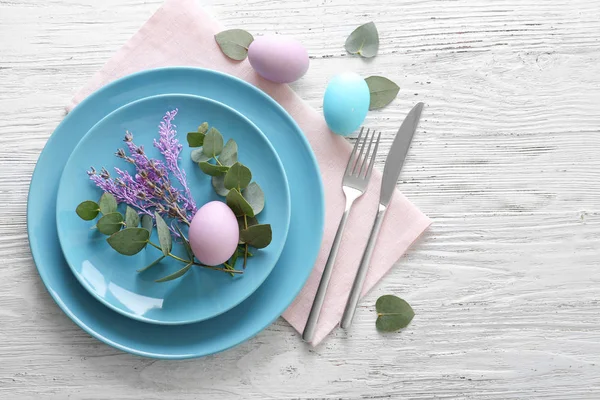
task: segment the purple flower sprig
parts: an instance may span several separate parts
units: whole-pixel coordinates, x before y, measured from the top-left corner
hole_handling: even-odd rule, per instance
[[[103,191],[111,194],[120,202],[125,203],[137,209],[142,213],[153,217],[155,211],[165,217],[180,221],[189,226],[190,222],[197,210],[196,204],[191,194],[186,178],[185,171],[179,167],[178,162],[182,147],[176,137],[176,127],[172,122],[179,110],[174,110],[166,113],[159,125],[159,139],[154,141],[154,145],[160,152],[165,161],[149,158],[145,152],[143,146],[136,145],[133,140],[133,134],[126,132],[124,140],[127,149],[118,149],[115,155],[119,158],[135,166],[135,172],[133,176],[127,171],[115,167],[116,176],[112,176],[104,167],[99,173],[92,167],[88,172],[90,179]],[[175,178],[181,185],[182,189],[173,186],[170,176]],[[175,229],[171,225],[171,230],[175,235],[179,236]]]

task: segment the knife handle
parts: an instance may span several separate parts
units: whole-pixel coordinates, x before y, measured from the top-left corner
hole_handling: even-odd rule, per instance
[[[359,301],[363,285],[369,266],[371,258],[377,239],[387,208],[385,205],[380,204],[364,253],[347,302],[340,326],[344,329],[349,328],[352,322],[358,301]]]

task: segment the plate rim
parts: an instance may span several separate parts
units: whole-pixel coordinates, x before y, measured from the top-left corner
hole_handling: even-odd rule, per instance
[[[319,251],[317,250],[311,260],[312,264],[311,268],[307,268],[305,276],[293,292],[290,300],[277,309],[271,318],[262,323],[260,327],[251,334],[216,350],[188,353],[174,353],[143,351],[115,341],[95,329],[79,318],[74,312],[49,285],[45,270],[39,268],[39,259],[44,255],[38,254],[31,242],[32,233],[31,210],[31,196],[33,189],[39,178],[41,168],[39,161],[44,155],[45,150],[59,140],[54,133],[63,127],[74,114],[85,105],[90,103],[93,95],[100,95],[129,80],[161,73],[201,73],[221,76],[234,81],[259,95],[277,110],[297,134],[299,140],[303,142],[307,150],[307,155],[311,160],[318,173],[316,179],[317,187],[313,189],[319,191],[319,207],[315,215],[320,222],[320,228],[318,232],[319,242],[321,244],[324,232],[325,203],[323,183],[320,172],[320,168],[310,144],[295,121],[283,107],[270,96],[257,87],[239,78],[223,72],[197,67],[180,67],[162,67],[143,70],[120,78],[107,84],[88,96],[69,113],[58,125],[48,139],[38,158],[32,175],[28,192],[26,221],[29,244],[33,260],[44,285],[52,298],[65,314],[82,329],[95,338],[115,348],[132,354],[159,359],[186,359],[200,357],[221,352],[238,345],[250,339],[270,325],[287,309],[303,288],[314,267]]]
[[[58,182],[57,191],[57,205],[56,210],[57,234],[63,255],[71,271],[78,281],[95,299],[114,311],[129,318],[142,322],[159,325],[185,325],[205,321],[227,312],[241,303],[254,293],[268,277],[276,265],[283,251],[290,227],[291,211],[291,198],[287,176],[279,155],[267,137],[258,126],[245,116],[233,108],[218,101],[203,96],[178,93],[165,93],[141,98],[118,107],[106,115],[90,128],[81,138],[67,159]],[[118,113],[128,108],[144,102],[170,97],[178,97],[204,101],[223,108],[236,115],[246,123],[251,126],[266,143],[271,153],[275,156],[276,166],[280,172],[285,183],[285,203],[286,217],[284,223],[283,239],[279,248],[275,252],[275,260],[269,268],[269,272],[257,283],[255,287],[226,308],[216,313],[199,318],[192,319],[168,321],[153,319],[127,311],[122,308],[116,306],[99,295],[81,275],[71,263],[64,249],[64,239],[59,228],[59,212],[58,201],[62,187],[66,185],[64,172],[78,150],[81,150],[82,144],[89,136],[93,130]]]

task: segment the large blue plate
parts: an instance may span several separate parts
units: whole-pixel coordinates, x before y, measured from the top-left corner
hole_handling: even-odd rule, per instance
[[[316,260],[322,238],[324,218],[324,203],[322,182],[315,158],[305,137],[291,117],[270,97],[250,84],[233,77],[212,71],[194,68],[176,67],[144,71],[113,82],[87,98],[68,115],[54,132],[40,156],[33,175],[29,192],[27,218],[30,247],[40,275],[50,294],[68,316],[91,335],[121,350],[149,357],[173,359],[193,358],[219,352],[236,345],[250,338],[272,323],[291,303],[305,283]],[[59,178],[68,157],[85,132],[106,115],[120,106],[147,96],[168,93],[183,93],[201,95],[221,102],[232,107],[252,121],[262,130],[279,154],[289,181],[292,207],[288,238],[279,261],[267,279],[256,292],[235,308],[212,319],[184,326],[171,326],[148,324],[130,319],[111,310],[93,298],[79,283],[71,272],[61,252],[56,232],[55,201]]]
[[[288,230],[290,214],[290,201],[287,181],[281,161],[265,136],[254,124],[231,108],[215,101],[192,95],[171,94],[148,97],[128,104],[114,111],[95,125],[77,145],[67,162],[60,181],[56,208],[59,239],[66,260],[81,284],[93,295],[112,309],[132,318],[146,322],[164,324],[184,324],[202,321],[220,314],[238,305],[262,284],[274,267],[283,249]],[[191,159],[191,151],[186,142],[186,133],[194,130],[204,121],[220,130],[225,140],[234,139],[238,145],[240,161],[251,169],[254,181],[260,184],[267,200],[265,207],[258,217],[262,223],[270,223],[273,233],[273,240],[267,248],[255,252],[254,257],[249,258],[244,274],[233,277],[226,273],[195,267],[180,279],[156,284],[155,279],[174,273],[185,265],[169,257],[143,273],[136,272],[160,257],[163,253],[151,246],[132,257],[123,256],[109,248],[105,236],[90,227],[95,223],[81,220],[74,211],[79,203],[85,200],[97,200],[102,193],[89,178],[86,172],[93,165],[98,170],[104,166],[114,175],[113,166],[134,174],[133,166],[114,156],[116,149],[124,147],[123,138],[126,131],[132,132],[135,145],[143,146],[148,157],[163,160],[161,154],[152,144],[158,137],[158,124],[166,112],[175,109],[179,110],[173,122],[177,126],[179,140],[186,144],[181,151],[179,165],[186,172],[188,185],[198,207],[215,200],[225,201],[212,188],[210,176],[205,175]],[[174,254],[185,255],[185,249],[177,242],[173,250]],[[236,269],[242,269],[240,260]],[[179,186],[173,177],[173,185]]]

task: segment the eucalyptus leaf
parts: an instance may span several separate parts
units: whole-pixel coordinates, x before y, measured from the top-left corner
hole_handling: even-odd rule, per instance
[[[376,323],[377,330],[384,332],[391,332],[396,331],[405,327],[411,322],[415,314],[412,308],[405,300],[393,295],[384,295],[379,298],[376,303],[376,309],[378,316]]]
[[[241,29],[232,29],[230,30],[223,31],[215,35],[216,41],[220,47],[222,52],[228,57],[234,60],[240,61],[246,59],[248,52],[248,48],[255,38],[248,32]]]
[[[373,22],[369,22],[355,29],[346,40],[345,45],[345,49],[352,54],[358,54],[364,57],[369,58],[373,57],[377,54],[379,45],[379,37],[377,29]]]
[[[213,157],[206,156],[204,153],[202,148],[198,148],[193,150],[192,149],[191,156],[192,161],[196,163],[205,162],[211,159]]]
[[[162,251],[165,256],[169,255],[172,249],[172,239],[171,232],[167,224],[157,211],[155,215],[157,230],[160,246]]]
[[[141,273],[149,269],[160,262],[161,261],[167,256],[163,255],[145,267],[137,270],[136,272],[139,273]]]
[[[219,162],[224,165],[230,167],[236,163],[238,159],[238,148],[237,144],[233,139],[229,139],[225,145],[219,157]]]
[[[258,224],[258,220],[254,217],[250,217],[246,216],[246,221],[244,221],[244,217],[242,215],[241,217],[237,217],[238,225],[240,231],[247,228],[248,227],[253,226]]]
[[[96,202],[87,200],[81,203],[77,206],[76,211],[77,215],[82,219],[88,221],[92,220],[97,217],[100,211],[100,206]]]
[[[178,278],[182,276],[190,270],[193,264],[189,262],[186,266],[179,270],[174,273],[154,281],[158,283],[170,281]]]
[[[127,206],[125,216],[125,223],[127,227],[138,227],[140,223],[140,218],[138,213],[134,209],[129,206]]]
[[[237,162],[231,166],[227,172],[224,179],[224,184],[225,188],[230,189],[239,188],[237,189],[242,189],[248,186],[252,178],[251,171],[241,163]]]
[[[256,182],[252,182],[241,192],[244,197],[252,207],[254,211],[254,215],[258,215],[264,208],[264,193],[260,187]]]
[[[101,197],[99,201],[99,206],[100,210],[104,215],[118,211],[117,210],[117,206],[118,206],[117,202],[115,198],[111,193],[105,192]]]
[[[204,141],[205,135],[204,133],[199,132],[195,131],[197,132],[188,132],[187,135],[187,140],[190,147],[200,147],[202,146]]]
[[[252,208],[250,204],[246,201],[240,192],[236,188],[229,191],[226,197],[226,203],[232,210],[236,216],[241,216],[246,215],[254,218],[254,213]]]
[[[154,225],[152,217],[150,215],[144,214],[141,219],[141,224],[142,228],[147,229],[151,235],[153,228]]]
[[[370,76],[365,79],[370,91],[370,101],[369,110],[379,109],[384,107],[393,101],[396,97],[399,91],[399,86],[392,81],[382,76]]]
[[[136,254],[144,248],[148,242],[151,233],[146,228],[126,228],[113,234],[107,238],[107,241],[111,247],[121,254],[129,256]]]
[[[221,152],[223,148],[223,138],[221,134],[218,130],[213,127],[211,127],[204,137],[203,148],[203,152],[206,156],[213,157],[217,157]]]
[[[209,128],[209,126],[207,122],[203,122],[198,128],[197,131],[202,134],[206,134]]]
[[[105,215],[99,219],[96,225],[98,230],[102,233],[106,235],[111,235],[119,231],[123,226],[123,217],[121,213],[117,212],[112,212]]]
[[[212,164],[206,161],[198,163],[198,164],[201,170],[206,174],[212,176],[217,176],[224,175],[229,169],[229,167],[225,166],[221,166]]]
[[[255,225],[241,231],[240,232],[240,239],[245,243],[253,247],[258,248],[262,248],[266,247],[271,243],[272,237],[272,232],[270,224],[258,224],[260,225]]]
[[[175,228],[180,237],[181,240],[183,244],[190,259],[194,260],[194,255],[190,244],[188,240],[183,233],[180,228],[177,224],[175,224]]]
[[[218,176],[213,176],[212,179],[212,185],[214,189],[217,194],[224,197],[228,195],[229,189],[225,188],[224,183],[224,179],[225,175],[220,175]]]

